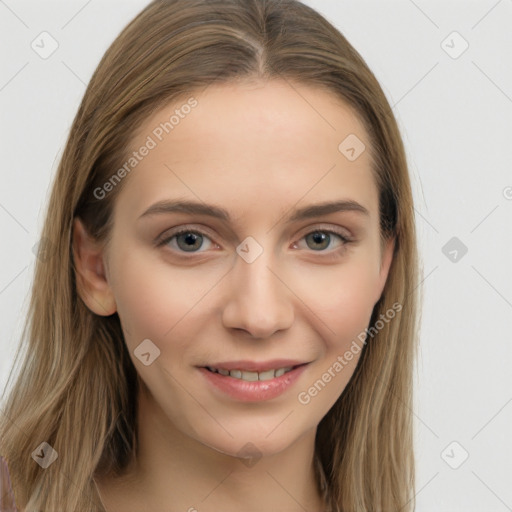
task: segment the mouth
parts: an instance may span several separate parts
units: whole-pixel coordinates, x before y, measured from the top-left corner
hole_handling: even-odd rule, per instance
[[[243,361],[224,363],[199,367],[198,368],[208,384],[209,392],[217,393],[221,399],[229,398],[244,402],[253,402],[269,400],[277,397],[283,394],[292,387],[306,369],[310,363],[286,360],[277,360],[264,363],[258,363],[247,361]]]
[[[245,369],[236,369],[230,370],[220,367],[218,368],[209,366],[203,367],[212,373],[217,373],[223,376],[227,377],[227,376],[250,382],[261,381],[267,381],[281,376],[295,369],[309,363],[303,363],[296,365],[283,367],[261,371],[252,371]]]

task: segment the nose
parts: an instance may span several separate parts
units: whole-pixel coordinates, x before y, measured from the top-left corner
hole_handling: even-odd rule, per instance
[[[251,263],[238,256],[235,261],[229,280],[229,287],[222,317],[225,328],[240,329],[246,331],[254,338],[268,338],[278,331],[287,329],[292,325],[294,317],[293,302],[293,295],[285,280],[273,268],[271,251],[265,251]]]

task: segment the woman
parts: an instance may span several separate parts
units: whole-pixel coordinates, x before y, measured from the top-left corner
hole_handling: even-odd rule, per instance
[[[0,428],[0,452],[8,462],[16,502],[21,510],[117,511],[172,510],[408,511],[414,509],[414,465],[412,427],[412,370],[416,351],[418,267],[412,195],[403,145],[392,111],[375,77],[345,38],[317,12],[295,0],[173,0],[152,2],[120,33],[96,69],[75,119],[56,175],[42,236],[46,249],[36,268],[22,368],[6,404]]]

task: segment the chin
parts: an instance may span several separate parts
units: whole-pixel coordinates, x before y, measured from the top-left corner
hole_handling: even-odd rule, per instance
[[[229,431],[232,436],[227,435],[220,439],[197,439],[204,445],[218,452],[231,457],[248,460],[248,464],[261,458],[276,455],[290,447],[302,434],[301,432],[292,433],[288,431],[285,434],[271,431],[278,425],[274,424],[271,428],[261,429],[252,431],[245,429],[236,432],[232,430]]]

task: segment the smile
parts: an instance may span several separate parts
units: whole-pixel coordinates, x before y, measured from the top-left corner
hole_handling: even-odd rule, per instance
[[[220,374],[224,376],[229,376],[238,379],[251,382],[258,381],[266,381],[274,378],[279,377],[292,370],[294,367],[287,367],[276,369],[272,369],[265,371],[260,372],[244,370],[234,369],[236,370],[229,370],[221,368],[218,369],[210,367],[206,367],[209,371]]]
[[[198,367],[198,369],[206,380],[208,392],[216,394],[221,399],[229,398],[244,402],[253,402],[269,400],[276,398],[283,394],[293,386],[302,374],[308,367],[310,363],[301,363],[297,365],[280,366],[275,364],[275,368],[268,367],[258,371],[253,367],[248,370],[245,365],[237,364],[238,368],[229,369],[224,367],[225,365]]]

